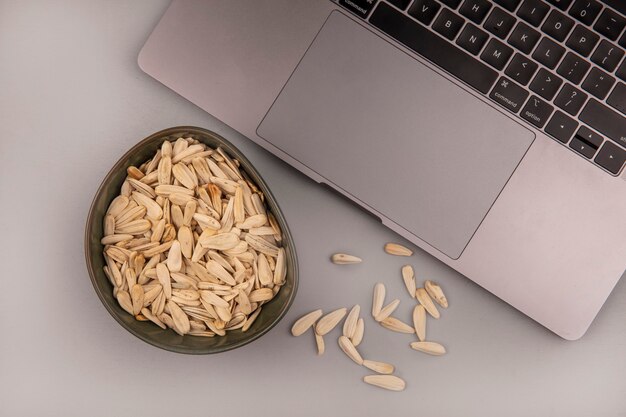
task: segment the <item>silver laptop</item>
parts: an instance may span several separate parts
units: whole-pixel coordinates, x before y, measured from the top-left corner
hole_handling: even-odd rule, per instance
[[[626,2],[616,0],[380,0],[174,0],[139,54],[139,66],[147,73],[318,182],[326,184],[372,213],[385,225],[565,339],[574,340],[583,335],[626,268],[626,63],[623,58],[626,45]]]

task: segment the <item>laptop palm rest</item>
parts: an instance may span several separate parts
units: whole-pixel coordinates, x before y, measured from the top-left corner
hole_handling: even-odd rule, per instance
[[[372,32],[337,11],[331,14],[256,131],[261,137],[322,176],[330,183],[452,258],[458,258],[535,138],[532,132],[488,105]]]

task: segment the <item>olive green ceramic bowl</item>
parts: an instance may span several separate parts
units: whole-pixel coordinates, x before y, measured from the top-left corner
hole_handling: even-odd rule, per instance
[[[96,193],[88,215],[85,234],[85,253],[87,266],[94,289],[105,307],[117,322],[131,333],[146,342],[160,348],[174,352],[190,354],[203,354],[216,353],[240,347],[257,339],[266,333],[281,320],[289,309],[295,296],[298,282],[298,264],[292,237],[285,220],[274,197],[260,175],[243,154],[229,142],[213,132],[201,128],[184,126],[166,129],[153,134],[132,147],[115,165],[106,176]],[[239,161],[243,170],[265,195],[268,208],[278,222],[283,234],[283,246],[286,252],[287,268],[286,281],[276,297],[262,307],[262,311],[253,324],[245,333],[240,330],[230,331],[224,337],[216,336],[211,338],[179,335],[172,330],[163,330],[149,321],[143,322],[138,321],[119,306],[112,293],[112,286],[103,272],[104,260],[100,241],[103,236],[103,217],[110,203],[120,192],[121,186],[126,176],[126,168],[131,165],[138,166],[153,156],[164,140],[175,140],[181,136],[194,138],[214,148],[220,146],[230,156]]]

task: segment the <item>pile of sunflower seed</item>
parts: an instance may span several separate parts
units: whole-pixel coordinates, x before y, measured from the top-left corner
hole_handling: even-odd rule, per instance
[[[119,196],[112,201],[103,220],[104,236],[101,241],[106,265],[103,270],[113,286],[113,294],[122,308],[140,321],[151,321],[163,329],[170,328],[181,335],[212,337],[234,329],[248,330],[260,313],[263,305],[275,297],[285,281],[287,266],[281,231],[274,217],[266,208],[264,195],[239,167],[239,161],[231,158],[220,148],[213,149],[195,139],[181,137],[173,143],[166,140],[153,157],[138,167],[130,166]]]

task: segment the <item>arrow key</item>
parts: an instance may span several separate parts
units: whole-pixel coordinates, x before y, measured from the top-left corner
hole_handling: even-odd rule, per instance
[[[530,89],[537,94],[543,98],[547,100],[552,100],[558,90],[563,82],[561,78],[557,76],[542,67],[537,73],[530,85]]]
[[[546,126],[545,131],[552,136],[563,143],[567,143],[574,133],[579,124],[576,121],[568,116],[564,113],[558,110],[552,115],[552,117]]]
[[[587,158],[591,159],[594,155],[597,149],[596,148],[581,140],[577,137],[574,137],[571,141],[569,145],[570,147]]]
[[[611,173],[617,175],[623,167],[626,160],[626,151],[609,141],[606,141],[598,153],[594,161]]]

